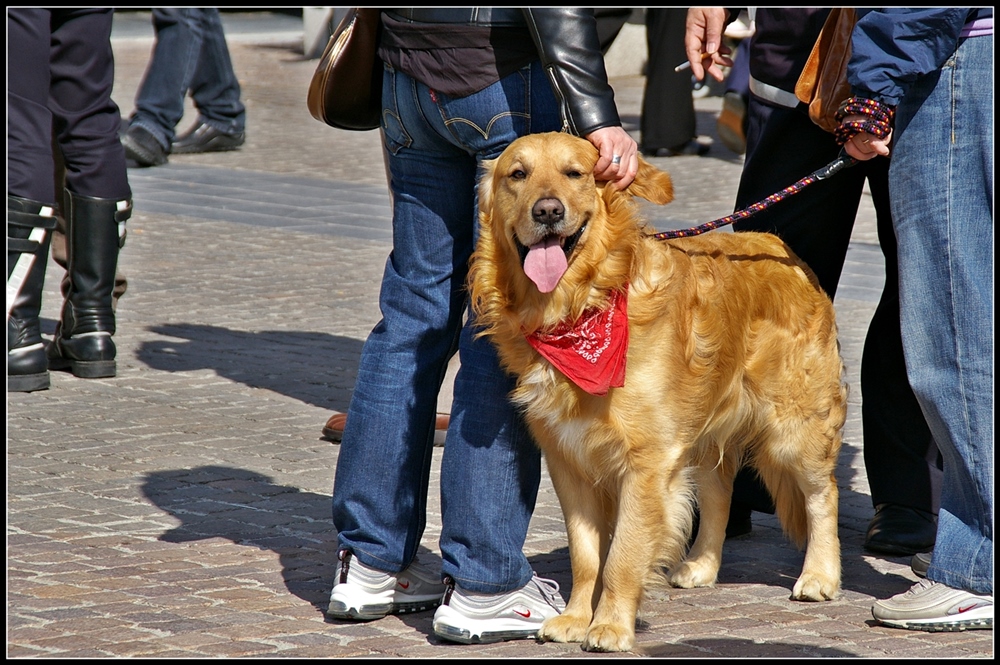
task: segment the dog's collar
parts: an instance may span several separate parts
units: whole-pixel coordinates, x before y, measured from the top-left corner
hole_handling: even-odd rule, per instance
[[[627,312],[627,283],[622,289],[612,291],[606,307],[589,309],[576,322],[565,322],[548,332],[536,332],[524,335],[530,345],[549,361],[563,374],[581,389],[591,394],[600,396],[607,394],[610,387],[620,387],[624,385],[626,359],[629,336]]]

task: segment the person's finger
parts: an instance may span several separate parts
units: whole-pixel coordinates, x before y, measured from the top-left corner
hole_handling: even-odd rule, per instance
[[[703,80],[706,70],[702,59],[705,54],[712,54],[718,52],[722,43],[722,33],[726,14],[726,10],[721,8],[690,8],[687,14],[685,28],[685,51],[690,63],[691,73],[698,80]],[[712,72],[714,78],[716,72]]]
[[[634,180],[638,171],[638,154],[634,153],[627,161],[623,161],[623,169],[619,171],[617,179],[612,180],[610,186],[617,190],[622,190],[628,187]]]

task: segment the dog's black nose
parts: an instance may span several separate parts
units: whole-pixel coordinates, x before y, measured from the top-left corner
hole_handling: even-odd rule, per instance
[[[536,222],[549,226],[555,225],[564,219],[565,209],[560,199],[554,198],[544,198],[538,200],[534,205],[532,209],[532,215]]]

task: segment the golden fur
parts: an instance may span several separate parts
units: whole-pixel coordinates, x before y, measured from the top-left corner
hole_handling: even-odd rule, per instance
[[[643,591],[651,576],[666,568],[668,582],[682,588],[713,585],[718,574],[734,475],[744,462],[755,467],[774,497],[779,518],[788,536],[806,551],[802,572],[790,596],[799,600],[826,600],[838,595],[841,570],[837,528],[838,492],[834,475],[848,403],[833,308],[810,270],[775,235],[718,232],[665,242],[650,238],[639,221],[634,196],[663,205],[673,199],[670,177],[641,159],[637,179],[623,192],[593,180],[597,151],[589,142],[560,132],[521,137],[487,166],[480,184],[480,238],[471,265],[470,288],[478,324],[496,345],[505,368],[518,379],[513,395],[543,453],[564,513],[574,582],[566,611],[543,624],[538,637],[555,641],[582,641],[585,650],[628,651],[635,645],[634,626]],[[599,397],[580,390],[527,343],[524,333],[552,328],[606,302],[610,291],[628,283],[629,346],[625,384]],[[550,293],[541,293],[522,268],[517,243],[529,245],[548,235],[570,236],[584,224],[588,225],[568,257],[568,268]],[[555,198],[563,204],[565,216],[557,225],[540,225],[531,214],[536,201]],[[697,539],[685,558],[696,497],[701,523]]]

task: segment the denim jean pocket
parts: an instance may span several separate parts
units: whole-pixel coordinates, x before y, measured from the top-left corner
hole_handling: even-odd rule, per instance
[[[397,76],[395,70],[385,62],[384,69],[382,96],[383,111],[381,120],[385,146],[392,154],[396,154],[402,149],[411,145],[412,139],[404,127],[399,107],[400,101],[398,97],[398,92],[406,93],[406,91],[397,91],[397,86],[412,80],[407,77]]]
[[[436,92],[436,100],[443,122],[458,143],[475,152],[489,152],[491,146],[502,146],[529,131],[531,117],[530,82],[530,67],[525,67],[480,91],[464,97],[452,97]]]

